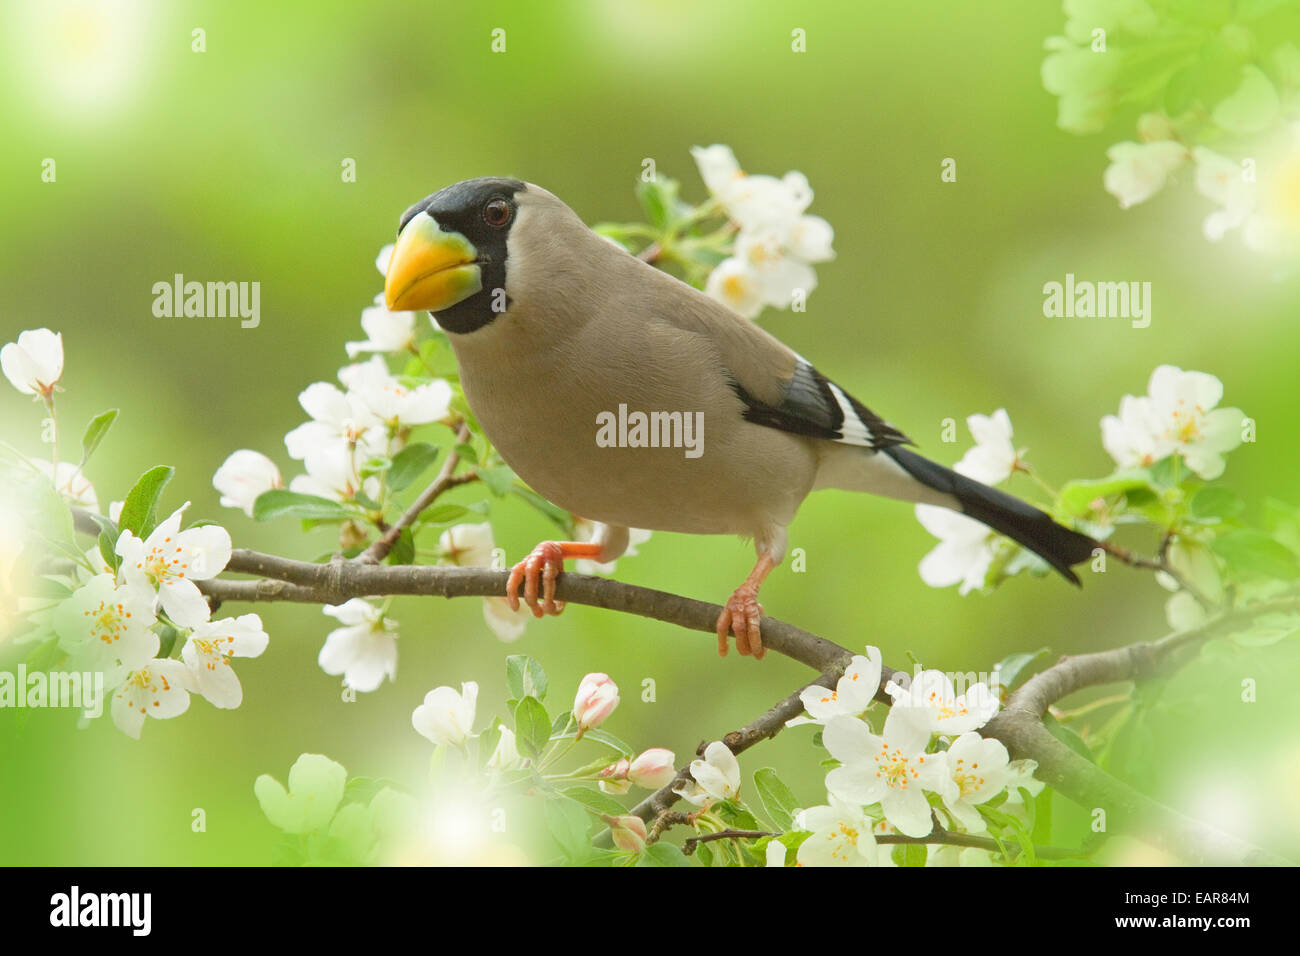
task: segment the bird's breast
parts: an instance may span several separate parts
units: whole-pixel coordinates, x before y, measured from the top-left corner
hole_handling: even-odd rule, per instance
[[[567,511],[604,523],[666,531],[756,535],[772,524],[787,525],[813,482],[817,460],[805,439],[745,422],[724,376],[704,356],[650,333],[614,342],[600,335],[539,336],[508,314],[469,336],[452,336],[465,395],[485,433],[512,469],[538,492]]]

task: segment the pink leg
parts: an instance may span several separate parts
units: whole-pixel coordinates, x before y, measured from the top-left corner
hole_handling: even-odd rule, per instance
[[[764,553],[759,558],[753,570],[742,585],[736,590],[726,604],[717,621],[718,650],[720,656],[727,656],[729,634],[734,633],[738,650],[743,657],[751,655],[756,659],[761,659],[766,653],[762,643],[759,623],[763,610],[757,599],[760,586],[777,563],[772,554]]]
[[[542,618],[545,614],[558,615],[564,610],[564,603],[554,601],[556,580],[563,569],[563,560],[573,558],[595,558],[600,554],[602,545],[598,543],[546,541],[538,544],[528,557],[514,566],[507,582],[506,596],[512,610],[518,610],[519,604],[518,590],[520,583],[524,583],[524,601],[531,609],[535,617]],[[541,601],[538,595],[540,581],[541,587]]]

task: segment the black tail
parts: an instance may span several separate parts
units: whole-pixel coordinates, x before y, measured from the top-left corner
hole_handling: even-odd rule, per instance
[[[892,446],[883,450],[912,476],[930,488],[953,495],[959,501],[963,513],[1019,543],[1042,558],[1075,585],[1081,584],[1070,566],[1088,560],[1099,545],[1094,539],[1064,527],[1042,511],[1006,493],[959,474],[900,446]]]

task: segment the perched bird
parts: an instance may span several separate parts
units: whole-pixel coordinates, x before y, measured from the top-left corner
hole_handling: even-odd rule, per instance
[[[405,210],[386,276],[386,302],[391,311],[430,310],[455,350],[465,395],[486,435],[515,472],[552,503],[601,525],[593,542],[545,541],[511,571],[506,596],[517,609],[519,586],[535,616],[560,613],[554,585],[567,557],[611,561],[626,550],[630,528],[701,534],[736,534],[753,539],[758,557],[752,572],[729,599],[717,621],[718,651],[725,656],[730,633],[742,655],[763,656],[759,586],[785,556],[788,529],[803,498],[819,488],[847,489],[954,509],[1019,542],[1076,584],[1070,566],[1088,559],[1097,543],[1020,500],[934,463],[904,447],[911,440],[755,323],[591,231],[565,203],[539,186],[508,178],[477,178],[450,185]]]

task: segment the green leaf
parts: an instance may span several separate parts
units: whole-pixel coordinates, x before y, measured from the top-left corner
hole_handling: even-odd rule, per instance
[[[121,558],[115,552],[115,545],[120,533],[116,524],[107,517],[91,512],[87,512],[100,529],[97,541],[99,553],[106,563],[116,572],[120,567]]]
[[[146,471],[137,481],[125,499],[119,521],[121,530],[131,530],[138,538],[146,538],[157,524],[157,505],[163,490],[174,474],[174,467],[160,465]]]
[[[1237,517],[1245,510],[1245,501],[1235,493],[1225,488],[1217,487],[1203,487],[1196,492],[1191,500],[1189,510],[1191,515],[1196,518],[1225,519]]]
[[[1008,655],[995,665],[994,670],[998,675],[1001,686],[1008,691],[1016,686],[1020,674],[1024,672],[1027,666],[1040,658],[1050,654],[1050,648],[1044,647],[1034,652],[1019,652]]]
[[[680,185],[677,180],[664,176],[657,176],[649,181],[639,180],[635,188],[636,196],[646,214],[649,224],[659,230],[665,230],[679,218],[681,204],[678,196]]]
[[[511,468],[505,465],[481,469],[479,475],[481,480],[496,497],[502,497],[508,493],[517,477]]]
[[[894,861],[899,867],[924,867],[928,853],[926,844],[895,844],[891,849],[891,854]]]
[[[765,811],[778,830],[790,830],[793,826],[793,817],[799,807],[791,791],[780,779],[774,768],[763,768],[754,773],[755,785]]]
[[[617,751],[623,756],[631,757],[634,751],[628,744],[612,734],[599,728],[587,730],[583,734],[583,740],[589,740],[601,743]],[[551,735],[551,740],[574,738],[577,734],[577,727],[575,725],[566,732]]]
[[[554,505],[524,485],[520,482],[515,482],[510,491],[533,507],[559,527],[561,531],[567,535],[571,533],[571,518],[570,514]]]
[[[610,796],[600,791],[578,786],[563,790],[564,795],[574,800],[593,812],[610,816],[617,816],[626,815],[629,810]]]
[[[518,748],[523,755],[536,759],[550,740],[550,720],[544,707],[535,697],[527,696],[519,701],[514,711],[515,727]]]
[[[1273,124],[1279,115],[1281,106],[1278,92],[1265,74],[1256,65],[1246,65],[1240,73],[1240,86],[1213,109],[1213,120],[1232,134],[1245,135],[1255,133]]]
[[[1225,561],[1232,570],[1276,579],[1293,580],[1300,576],[1300,560],[1297,555],[1266,533],[1253,529],[1239,529],[1216,538],[1211,544],[1211,549]]]
[[[1089,761],[1095,763],[1095,759],[1091,751],[1078,733],[1071,728],[1062,724],[1049,714],[1043,716],[1043,722],[1049,732],[1060,741],[1072,750]]]
[[[1099,498],[1109,498],[1136,489],[1151,487],[1151,475],[1144,469],[1134,469],[1117,472],[1107,478],[1092,480],[1077,480],[1069,482],[1061,489],[1058,499],[1058,505],[1063,512],[1074,516],[1084,516],[1090,512],[1092,502]]]
[[[687,867],[691,865],[688,859],[676,845],[661,840],[649,845],[638,859],[637,866],[656,867]]]
[[[401,491],[410,485],[434,463],[440,451],[436,446],[422,442],[415,442],[408,445],[392,457],[392,465],[388,472],[387,483],[389,488],[394,491]]]
[[[713,809],[716,814],[734,829],[755,830],[763,829],[757,819],[749,809],[732,800],[725,800],[714,804]]]
[[[181,633],[178,629],[165,622],[159,622],[155,627],[160,639],[158,657],[165,658],[170,656]]]
[[[453,451],[459,459],[469,464],[478,464],[478,453],[472,444],[466,443],[454,445]]]
[[[271,489],[258,496],[254,503],[254,518],[260,522],[287,516],[316,520],[341,520],[350,517],[350,512],[339,502],[317,496],[290,491],[286,489]]]
[[[114,422],[119,413],[119,409],[111,409],[100,414],[91,420],[82,438],[83,454],[81,462],[83,466],[99,445]]]
[[[407,527],[402,529],[389,553],[385,558],[385,562],[390,565],[409,565],[414,563],[415,555],[415,546],[411,529]]]
[[[580,863],[590,855],[592,848],[588,834],[593,820],[581,804],[564,796],[545,800],[545,817],[548,830],[565,857],[570,863]]]
[[[548,680],[541,663],[526,655],[509,655],[506,661],[506,676],[511,695],[515,698],[533,697],[540,701],[544,701],[548,687]]]
[[[449,523],[471,513],[471,509],[465,506],[457,504],[441,504],[427,509],[421,516],[421,524],[442,524]]]
[[[359,474],[362,479],[376,475],[386,471],[392,467],[392,459],[385,456],[372,456],[362,463],[359,469]]]

